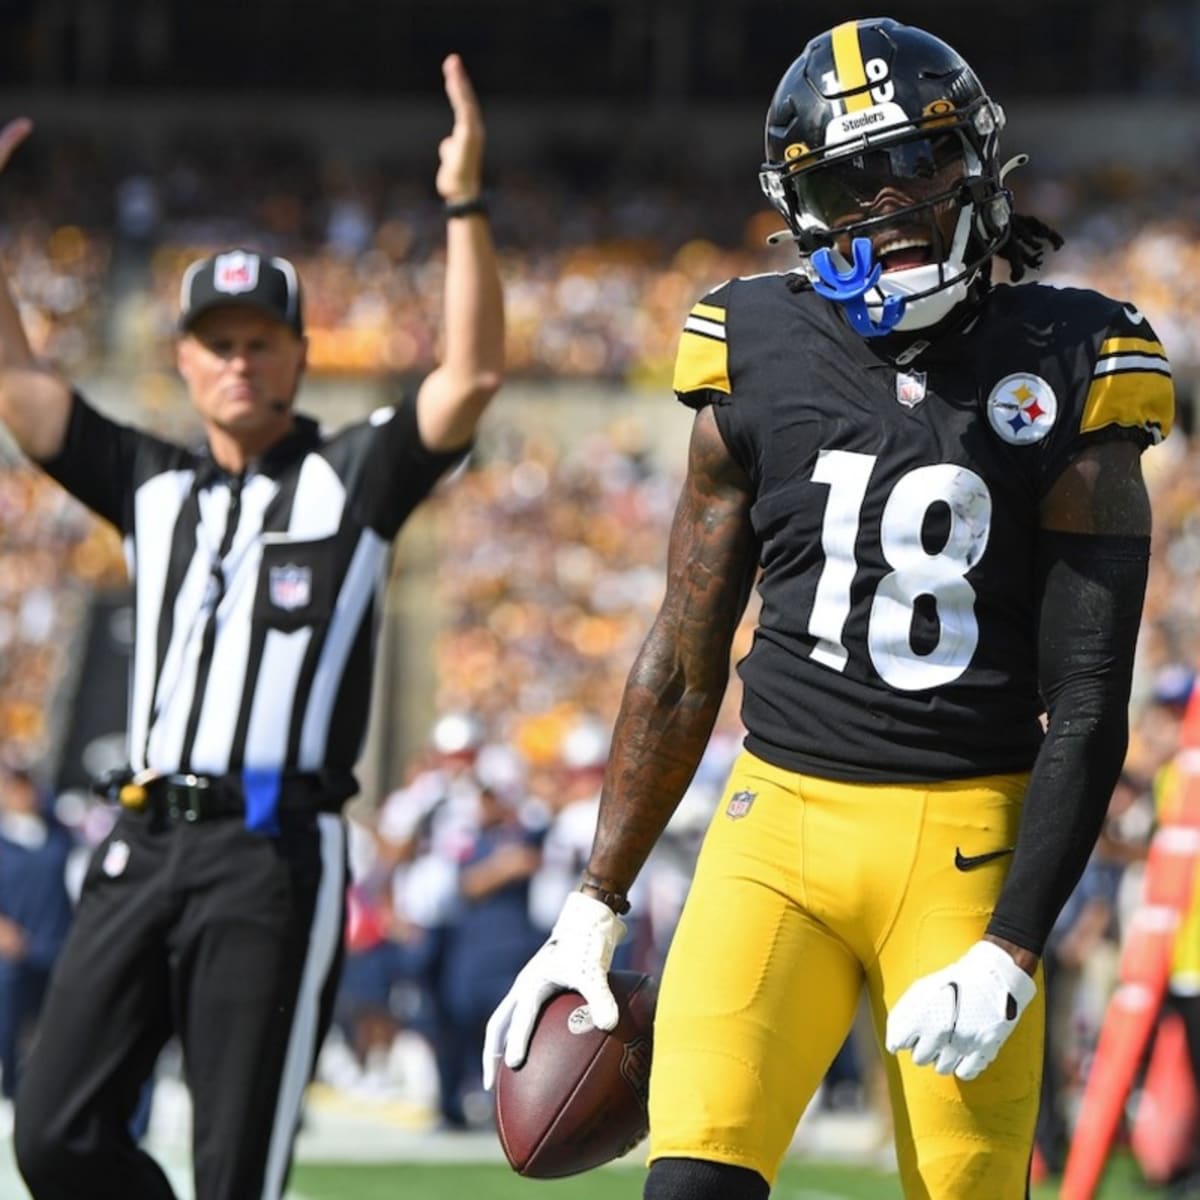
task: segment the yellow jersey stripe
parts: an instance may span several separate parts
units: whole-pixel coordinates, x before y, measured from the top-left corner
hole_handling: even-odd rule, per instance
[[[1158,340],[1124,337],[1113,337],[1105,340],[1100,347],[1100,356],[1125,352],[1135,352],[1156,355],[1166,357],[1162,344]]]
[[[1173,424],[1174,414],[1174,387],[1170,377],[1156,371],[1132,371],[1105,375],[1093,379],[1085,401],[1080,427],[1081,432],[1091,432],[1111,425],[1145,428],[1153,434],[1156,441],[1167,436]]]
[[[723,323],[725,320],[725,309],[716,306],[703,303],[696,303],[689,312],[694,315]]]
[[[728,349],[725,341],[686,331],[680,337],[674,372],[673,388],[677,393],[685,394],[699,390],[708,389],[730,394],[732,389],[728,371]]]
[[[859,40],[857,21],[848,21],[834,28],[831,35],[835,69],[840,91],[858,93],[844,98],[847,111],[852,112],[862,110],[873,106],[867,87],[867,78]]]

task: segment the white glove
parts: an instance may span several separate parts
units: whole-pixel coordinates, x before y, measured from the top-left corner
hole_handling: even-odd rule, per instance
[[[546,942],[520,971],[508,992],[487,1023],[483,1054],[483,1086],[489,1090],[494,1086],[497,1066],[502,1053],[509,1068],[517,1068],[524,1062],[536,1022],[543,1005],[558,991],[577,991],[585,998],[594,1026],[609,1031],[617,1024],[619,1013],[607,977],[615,949],[625,935],[625,925],[605,903],[578,891],[570,893]]]
[[[914,1065],[932,1064],[940,1075],[955,1074],[960,1080],[973,1080],[992,1063],[1037,991],[1035,982],[1000,945],[980,940],[952,965],[913,982],[893,1007],[887,1019],[885,1045],[891,1054],[910,1048]]]

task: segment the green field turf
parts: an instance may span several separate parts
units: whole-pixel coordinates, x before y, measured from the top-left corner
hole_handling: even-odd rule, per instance
[[[624,1167],[604,1169],[563,1181],[533,1181],[522,1179],[503,1166],[407,1164],[364,1166],[305,1164],[295,1169],[291,1188],[306,1200],[639,1200],[644,1172]],[[897,1178],[862,1168],[792,1162],[784,1168],[771,1200],[902,1200]],[[1095,1200],[1147,1200],[1162,1193],[1138,1181],[1136,1170],[1128,1160],[1115,1160]],[[1057,1194],[1053,1185],[1034,1189],[1033,1200],[1054,1200]]]

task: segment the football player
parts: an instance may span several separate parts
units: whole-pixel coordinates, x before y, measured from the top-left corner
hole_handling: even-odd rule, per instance
[[[1094,292],[993,282],[997,258],[1016,282],[1062,239],[1040,222],[1013,212],[997,145],[1005,117],[963,58],[936,37],[886,18],[846,22],[812,40],[782,78],[769,108],[761,183],[801,254],[797,271],[726,281],[690,309],[679,342],[674,388],[695,413],[687,475],[671,532],[666,596],[625,686],[588,869],[550,935],[492,1018],[484,1070],[522,1062],[540,1004],[560,987],[582,991],[599,1026],[616,1018],[605,978],[631,884],[698,765],[726,685],[730,644],[756,576],[762,604],[752,648],[740,664],[746,742],[712,820],[661,983],[650,1094],[649,1200],[754,1200],[766,1196],[798,1122],[848,1031],[865,985],[887,1065],[900,1174],[908,1198],[1010,1200],[1025,1195],[1039,1090],[1043,1015],[1038,962],[1047,933],[1088,859],[1125,753],[1130,682],[1149,554],[1150,514],[1139,458],[1173,423],[1173,386],[1162,344],[1136,308]]]

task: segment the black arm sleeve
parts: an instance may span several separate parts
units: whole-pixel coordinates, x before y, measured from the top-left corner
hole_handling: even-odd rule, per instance
[[[1081,876],[1100,831],[1128,744],[1128,707],[1134,655],[1146,583],[1149,554],[1149,538],[1088,535],[1042,531],[1036,572],[1041,596],[1038,639],[1040,684],[1049,717],[1047,734],[1030,779],[1013,863],[987,931],[1040,955],[1054,921]]]

